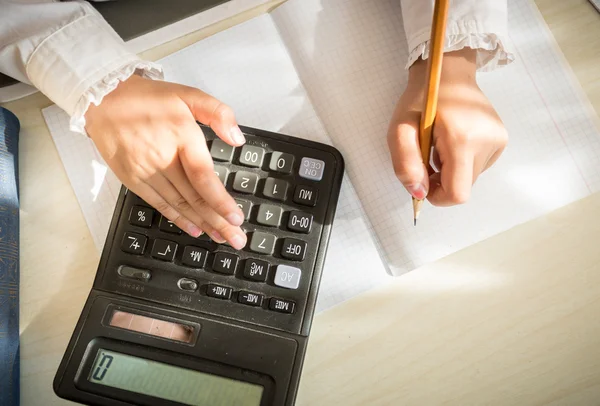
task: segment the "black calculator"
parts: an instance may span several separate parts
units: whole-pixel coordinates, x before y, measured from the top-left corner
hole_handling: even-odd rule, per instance
[[[219,244],[205,235],[195,238],[185,233],[125,187],[121,189],[93,285],[53,382],[54,390],[59,397],[89,405],[286,406],[295,403],[304,358],[344,171],[344,161],[339,151],[328,145],[299,138],[242,126],[247,142],[242,147],[233,147],[220,140],[209,127],[201,125],[214,162],[215,172],[242,209],[246,220],[241,227],[249,237],[245,248],[237,251],[226,243]]]

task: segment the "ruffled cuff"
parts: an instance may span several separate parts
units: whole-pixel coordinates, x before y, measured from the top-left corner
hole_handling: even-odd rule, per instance
[[[498,34],[481,34],[467,34],[447,35],[445,43],[444,52],[456,51],[465,48],[477,49],[476,67],[478,71],[483,72],[491,71],[499,67],[507,65],[514,61],[514,54],[507,49],[506,42]],[[418,58],[427,59],[430,51],[430,41],[428,40],[419,44],[410,52],[406,66],[407,70]]]
[[[85,128],[86,123],[85,118],[86,113],[92,103],[97,106],[102,102],[103,98],[115,89],[119,83],[126,80],[134,74],[154,80],[160,80],[164,79],[164,73],[161,66],[152,62],[140,60],[135,60],[127,63],[109,74],[85,91],[81,96],[75,107],[70,119],[70,130],[76,132],[87,135]]]

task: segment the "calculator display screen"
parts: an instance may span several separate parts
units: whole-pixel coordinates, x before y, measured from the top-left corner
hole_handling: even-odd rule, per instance
[[[182,368],[103,349],[99,349],[88,379],[92,383],[103,385],[158,398],[195,406],[224,405],[259,406],[264,388],[259,385],[235,380],[206,373]]]

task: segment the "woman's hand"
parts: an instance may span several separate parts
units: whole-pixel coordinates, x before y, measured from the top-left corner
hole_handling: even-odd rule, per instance
[[[478,87],[475,77],[476,67],[474,50],[465,49],[444,55],[436,118],[434,123],[432,144],[434,148],[433,156],[434,166],[438,173],[429,174],[422,160],[419,143],[419,124],[426,89],[427,61],[419,60],[410,67],[408,84],[397,105],[389,127],[388,136],[388,143],[396,175],[410,194],[417,199],[427,198],[434,206],[447,206],[465,203],[470,197],[471,189],[480,174],[494,164],[504,150],[508,140],[507,133],[500,118],[487,98]]]
[[[234,146],[242,145],[245,141],[231,109],[214,98],[197,89],[172,83],[150,80],[134,75],[108,94],[98,106],[91,105],[86,115],[86,129],[104,159],[123,184],[187,233],[197,238],[204,231],[215,241],[221,243],[227,241],[236,249],[242,249],[246,243],[246,235],[239,227],[244,221],[242,213],[213,170],[213,162],[203,134],[195,120],[211,127],[224,142]]]

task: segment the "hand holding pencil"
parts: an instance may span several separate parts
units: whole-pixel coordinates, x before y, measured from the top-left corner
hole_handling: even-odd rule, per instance
[[[433,206],[448,206],[465,203],[469,199],[473,185],[479,176],[497,161],[507,144],[508,137],[502,121],[487,98],[476,83],[477,52],[486,52],[468,48],[442,53],[446,39],[444,35],[449,11],[448,0],[436,0],[433,18],[429,57],[425,60],[419,59],[410,67],[408,83],[395,109],[388,131],[388,143],[395,172],[398,178],[413,198],[415,222],[424,200],[428,200]]]

